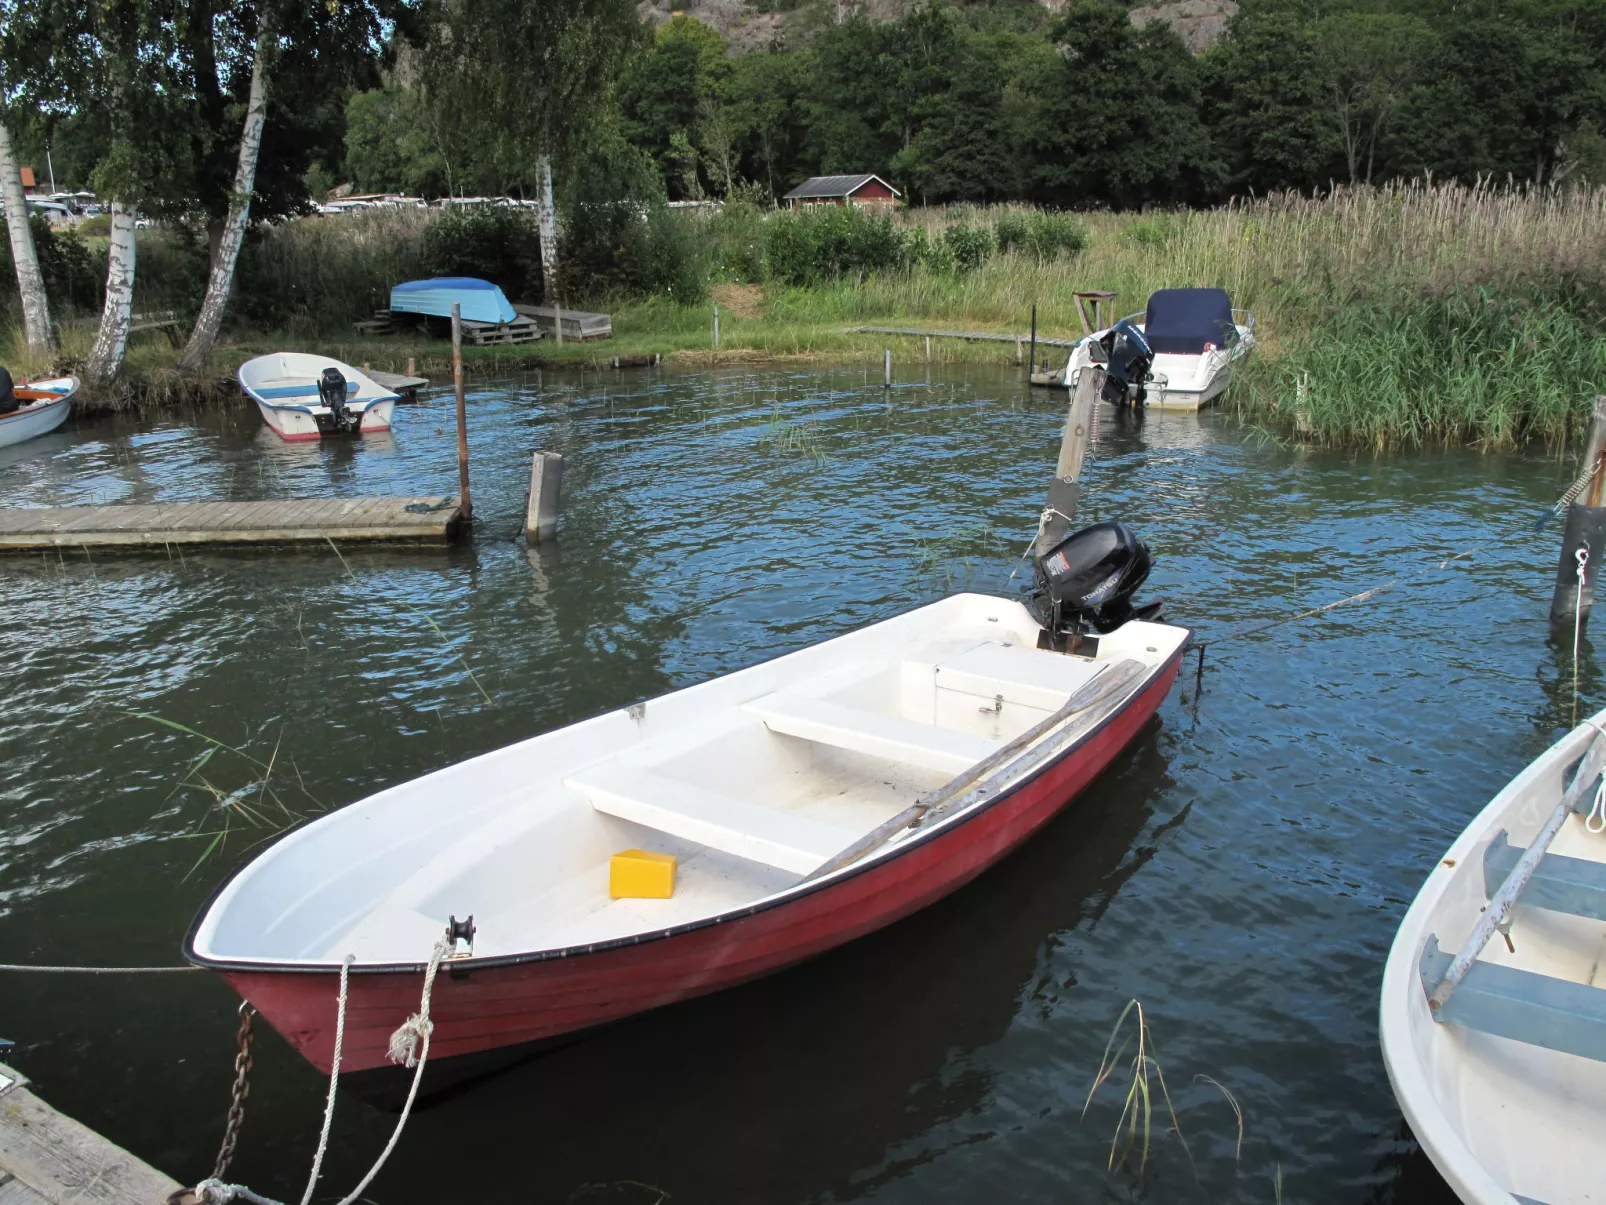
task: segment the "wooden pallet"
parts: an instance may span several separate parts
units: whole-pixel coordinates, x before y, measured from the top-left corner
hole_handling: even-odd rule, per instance
[[[542,332],[535,320],[521,316],[507,323],[495,324],[462,320],[464,338],[474,346],[492,346],[518,344],[536,341],[542,337]]]
[[[55,547],[152,547],[203,544],[291,544],[328,541],[404,541],[446,543],[455,534],[461,514],[457,498],[438,495],[420,498],[394,497],[140,504],[27,508],[0,507],[0,552]]]
[[[563,337],[565,341],[590,341],[612,338],[611,315],[565,309],[560,311],[553,307],[514,303],[516,313],[533,319],[546,331],[555,331],[561,313]]]
[[[395,333],[396,327],[391,312],[387,310],[375,311],[373,319],[356,321],[353,325],[357,333],[361,335],[389,335]]]

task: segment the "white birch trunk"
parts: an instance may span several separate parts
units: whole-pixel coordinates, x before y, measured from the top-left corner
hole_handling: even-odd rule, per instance
[[[196,371],[209,359],[220,328],[249,219],[250,204],[265,122],[266,96],[266,27],[259,31],[254,58],[248,104],[239,148],[236,177],[225,224],[212,264],[205,298],[191,335],[178,363],[181,371]]]
[[[0,123],[0,202],[3,206],[22,305],[26,340],[31,351],[47,352],[53,343],[48,310],[48,302],[29,221],[20,170],[12,149],[9,130]]]
[[[103,383],[115,377],[122,369],[131,324],[136,254],[136,216],[134,207],[122,201],[113,200],[105,302],[96,340],[85,365],[84,373],[87,380],[94,383]]]
[[[558,305],[557,275],[558,255],[555,206],[553,196],[550,157],[544,154],[537,157],[538,187],[538,222],[543,281],[543,298],[545,305]]]

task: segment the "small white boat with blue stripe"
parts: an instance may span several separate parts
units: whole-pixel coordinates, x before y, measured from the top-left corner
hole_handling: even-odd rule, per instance
[[[80,383],[77,377],[50,378],[15,385],[6,369],[0,367],[0,448],[7,447],[47,433],[59,427],[68,416],[73,395],[77,392]]]
[[[1602,1147],[1606,1132],[1606,784],[1606,711],[1579,725],[1524,769],[1473,821],[1437,862],[1400,925],[1384,969],[1379,1032],[1387,1073],[1411,1131],[1456,1195],[1468,1205],[1596,1205],[1606,1200]]]
[[[241,366],[237,375],[245,395],[257,404],[268,427],[287,441],[317,440],[326,436],[363,435],[389,431],[397,393],[383,387],[355,367],[329,357],[307,353],[281,352],[254,358]]]

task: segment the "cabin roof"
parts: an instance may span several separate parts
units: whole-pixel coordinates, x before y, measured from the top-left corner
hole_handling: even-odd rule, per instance
[[[873,180],[879,182],[895,196],[902,196],[895,188],[872,172],[863,174],[825,176],[809,178],[785,195],[782,200],[828,197],[849,197]]]

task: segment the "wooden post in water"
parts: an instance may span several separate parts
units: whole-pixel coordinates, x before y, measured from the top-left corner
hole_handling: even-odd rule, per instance
[[[890,349],[884,349],[884,380],[883,389],[890,389],[892,384],[892,359]]]
[[[526,523],[527,538],[533,543],[556,536],[560,506],[561,485],[564,463],[562,454],[538,451],[533,455]]]
[[[556,346],[563,347],[563,318],[561,300],[554,295],[554,316],[555,322],[554,329]]]
[[[406,367],[406,375],[410,377],[416,377],[416,367],[414,357],[409,356],[407,360]]]
[[[713,350],[718,351],[720,344],[720,319],[719,308],[716,304],[713,308]]]
[[[1079,478],[1091,440],[1095,415],[1105,375],[1103,367],[1090,365],[1080,370],[1072,392],[1054,478],[1049,487],[1045,508],[1050,512],[1042,527],[1034,554],[1043,555],[1064,539],[1074,518],[1080,494]]]
[[[1606,554],[1606,505],[1602,505],[1606,474],[1602,461],[1606,450],[1606,396],[1596,396],[1579,475],[1592,467],[1593,471],[1581,494],[1568,508],[1551,609],[1551,622],[1559,624],[1587,623],[1602,559]],[[1582,557],[1583,582],[1579,581],[1580,553]]]
[[[1031,311],[1031,338],[1028,381],[1035,372],[1035,351],[1037,339],[1037,321],[1036,306],[1034,302]]]
[[[452,355],[457,432],[457,444],[461,513],[462,520],[466,525],[472,522],[466,422],[466,408],[461,336],[461,305],[455,302],[452,307]]]
[[[931,338],[928,334],[924,339],[925,353],[925,360],[928,365],[931,361]]]

